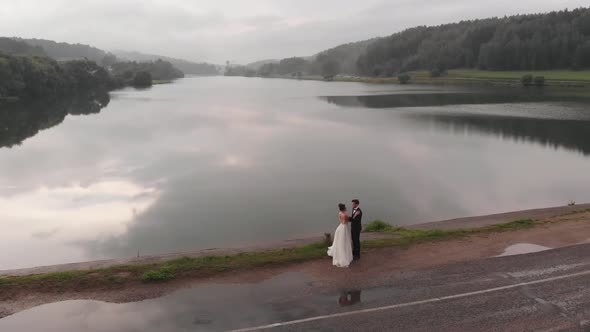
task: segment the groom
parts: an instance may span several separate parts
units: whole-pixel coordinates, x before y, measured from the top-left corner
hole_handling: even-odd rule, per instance
[[[352,206],[353,208],[351,217],[348,218],[351,223],[351,232],[353,248],[353,254],[354,260],[360,260],[360,254],[361,250],[360,245],[360,235],[362,228],[362,211],[359,207],[360,203],[358,199],[352,199]]]

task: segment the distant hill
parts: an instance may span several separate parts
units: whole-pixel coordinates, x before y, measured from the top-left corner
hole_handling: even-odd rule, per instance
[[[249,75],[267,77],[291,75],[297,77],[302,73],[329,77],[339,74],[347,74],[369,76],[394,76],[404,72],[418,70],[429,70],[433,76],[444,74],[447,69],[468,68],[476,68],[486,70],[534,70],[571,69],[576,70],[590,68],[590,8],[580,8],[572,10],[555,11],[547,13],[472,20],[436,26],[420,26],[404,30],[388,36],[345,44],[323,51],[310,58],[294,57],[271,61],[265,60],[252,63],[243,71]],[[252,75],[251,70],[257,71]]]
[[[339,73],[344,74],[354,75],[358,73],[357,60],[366,52],[368,47],[379,40],[377,37],[372,39],[350,43],[342,45],[323,51],[312,56],[302,57],[294,57],[277,60],[263,60],[251,63],[245,66],[235,66],[225,73],[228,76],[255,76],[268,77],[285,76],[300,77],[303,73],[315,75],[320,75],[328,77]]]
[[[219,75],[221,70],[220,66],[214,65],[215,64],[193,62],[181,59],[157,55],[140,53],[141,52],[129,51],[116,50],[112,52],[119,58],[123,60],[134,61],[154,61],[161,59],[169,62],[186,74],[191,75]]]
[[[262,60],[250,63],[245,66],[246,68],[258,71],[263,65],[268,64],[272,64],[277,63],[281,60],[277,59],[269,59],[265,60]]]
[[[12,38],[0,37],[0,53],[11,55],[34,56],[48,56],[42,48],[37,46],[33,46],[28,44],[21,40],[16,40]]]
[[[82,59],[87,59],[101,65],[111,66],[113,62],[119,61],[155,62],[159,59],[169,62],[184,73],[191,75],[219,75],[221,70],[221,66],[207,63],[198,63],[176,58],[130,51],[117,50],[112,53],[89,45],[77,43],[73,44],[42,39],[27,39],[14,37],[12,38],[0,37],[0,52],[7,54],[37,56],[48,56],[58,61],[64,61]],[[117,59],[113,58],[113,54],[116,55]]]
[[[37,39],[27,39],[15,38],[15,40],[21,41],[33,46],[42,48],[48,56],[57,60],[60,61],[72,60],[85,58],[100,64],[107,54],[107,52],[92,46],[83,44],[71,44],[63,42],[56,42],[51,40]]]
[[[474,20],[436,26],[422,26],[409,29],[378,40],[367,48],[366,53],[360,56],[357,63],[360,72],[366,75],[394,75],[399,72],[424,69],[442,72],[447,69],[460,68],[476,68],[488,70],[527,70],[574,69],[590,68],[590,8],[580,8],[573,10],[565,10],[546,13]]]
[[[328,49],[317,54],[312,57],[312,65],[315,61],[316,66],[329,62],[336,62],[340,73],[349,74],[357,74],[358,72],[357,61],[361,55],[365,54],[369,46],[381,39],[379,38],[373,38],[371,39],[349,43],[341,45]],[[317,68],[317,72],[322,71]]]

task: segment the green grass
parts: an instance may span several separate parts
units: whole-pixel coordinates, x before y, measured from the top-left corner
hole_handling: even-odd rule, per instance
[[[523,75],[530,74],[534,76],[544,76],[546,80],[579,81],[590,81],[590,70],[579,71],[563,70],[528,71],[490,71],[484,70],[462,69],[448,70],[448,77],[453,78],[469,78],[492,79],[520,79]]]
[[[543,76],[546,81],[546,85],[555,86],[583,86],[590,82],[590,70],[577,71],[569,70],[520,71],[493,71],[470,69],[454,69],[448,71],[448,75],[435,78],[430,77],[430,71],[424,70],[414,71],[408,72],[411,77],[410,83],[445,84],[481,84],[504,85],[521,85],[520,80],[523,75],[530,74],[534,77],[537,76]],[[350,82],[357,82],[377,84],[399,84],[397,77],[346,77],[336,76],[333,81]],[[319,76],[305,76],[301,79],[310,80],[324,80]]]
[[[392,231],[393,228],[394,227],[380,220],[376,220],[364,226],[364,232],[387,232]]]
[[[152,84],[154,85],[163,84],[168,84],[174,82],[171,80],[152,80]]]
[[[78,271],[68,271],[24,276],[0,277],[0,300],[9,298],[13,292],[20,288],[35,289],[39,291],[47,291],[56,292],[68,290],[101,289],[120,288],[129,283],[140,282],[163,282],[177,278],[188,277],[210,277],[223,272],[233,272],[267,266],[276,266],[318,259],[326,257],[326,250],[330,244],[324,241],[316,243],[298,247],[256,252],[248,252],[223,256],[183,257],[159,263],[118,265],[106,268]],[[374,248],[398,246],[407,246],[419,243],[444,240],[461,237],[518,230],[530,228],[553,221],[534,221],[530,219],[523,219],[505,223],[476,228],[448,230],[427,230],[394,226],[378,220],[365,225],[364,232],[377,232],[398,235],[392,237],[363,241],[363,248],[367,249]],[[588,212],[584,210],[577,213]]]
[[[86,287],[119,287],[127,282],[135,282],[140,281],[145,282],[164,281],[182,277],[209,277],[222,272],[242,270],[265,266],[274,266],[299,262],[325,257],[328,244],[322,241],[317,243],[298,247],[256,252],[249,252],[232,255],[220,256],[190,257],[183,257],[160,263],[119,265],[106,268],[89,270],[60,272],[23,276],[8,277],[0,278],[0,301],[3,291],[11,287],[24,287],[42,290],[50,289],[54,290],[63,290],[67,288],[76,289],[82,289]]]
[[[379,220],[373,222],[366,225],[364,229],[365,232],[375,232],[394,234],[399,236],[394,238],[386,238],[364,241],[363,246],[369,248],[375,248],[393,246],[405,246],[418,243],[461,237],[472,235],[509,231],[531,228],[542,222],[536,222],[530,219],[522,219],[506,223],[476,228],[445,230],[433,229],[429,230],[399,227],[387,224]]]
[[[142,277],[142,280],[146,282],[163,281],[170,280],[174,278],[174,274],[170,271],[170,269],[165,266],[164,266],[159,269],[160,270],[154,271],[149,271],[144,273]]]

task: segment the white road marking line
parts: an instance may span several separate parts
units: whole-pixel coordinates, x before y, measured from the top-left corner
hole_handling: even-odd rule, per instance
[[[545,283],[565,279],[588,275],[590,274],[590,270],[581,272],[549,278],[510,285],[470,292],[452,295],[405,303],[367,309],[338,313],[307,318],[303,319],[277,323],[255,327],[231,330],[231,332],[245,332],[262,330],[299,324],[315,321],[333,318],[350,316],[355,315],[383,311],[412,306],[443,301],[448,300],[467,297],[510,289],[516,288],[524,286]]]

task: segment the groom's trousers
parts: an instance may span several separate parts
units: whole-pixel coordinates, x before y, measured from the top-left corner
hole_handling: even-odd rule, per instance
[[[353,256],[357,258],[360,258],[360,254],[361,250],[360,245],[360,235],[362,228],[362,226],[360,222],[352,222],[351,225],[351,233],[353,248]]]

